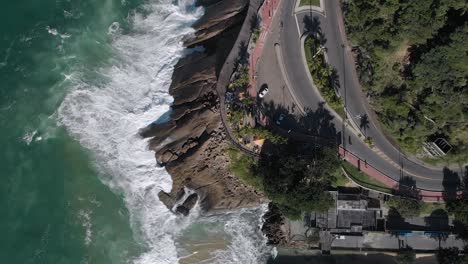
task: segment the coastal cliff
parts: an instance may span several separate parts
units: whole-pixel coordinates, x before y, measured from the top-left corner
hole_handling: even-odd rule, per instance
[[[159,197],[167,207],[179,213],[186,215],[196,202],[196,196],[187,194],[187,190],[193,190],[197,194],[201,207],[204,211],[223,210],[257,206],[262,200],[263,196],[250,187],[243,184],[229,171],[229,160],[226,154],[226,149],[229,145],[219,111],[219,99],[216,89],[217,85],[228,85],[218,83],[220,73],[239,35],[242,25],[246,19],[249,6],[249,0],[232,1],[228,0],[199,0],[197,4],[205,6],[205,13],[193,26],[195,33],[184,40],[185,47],[202,46],[205,51],[193,53],[181,59],[175,67],[169,92],[174,99],[169,116],[169,120],[162,123],[155,123],[142,130],[140,134],[146,138],[150,138],[150,149],[154,151],[158,164],[165,166],[173,181],[173,186],[171,192],[167,193],[161,191]]]

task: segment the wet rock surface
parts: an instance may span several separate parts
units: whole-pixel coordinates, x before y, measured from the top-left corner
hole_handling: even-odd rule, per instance
[[[268,244],[275,245],[279,245],[283,246],[288,245],[289,241],[287,232],[286,231],[287,229],[285,225],[285,219],[282,215],[277,207],[270,203],[268,207],[268,210],[263,217],[264,221],[265,221],[262,227],[262,231],[268,239]]]
[[[263,196],[250,187],[245,185],[229,172],[229,160],[226,154],[226,149],[229,145],[226,138],[219,111],[219,99],[216,90],[219,73],[238,36],[241,24],[245,21],[249,0],[234,1],[230,0],[200,0],[196,3],[205,5],[205,15],[194,24],[195,34],[185,40],[185,46],[190,47],[195,45],[204,47],[204,52],[195,52],[181,59],[175,67],[169,92],[174,98],[168,121],[161,123],[155,123],[139,131],[142,137],[150,138],[150,149],[154,151],[158,164],[164,165],[171,176],[173,181],[173,187],[170,193],[161,192],[158,197],[169,208],[173,208],[180,195],[181,190],[186,187],[197,192],[196,196],[189,196],[186,201],[174,210],[186,216],[198,200],[201,207],[205,211],[230,209],[259,206]]]

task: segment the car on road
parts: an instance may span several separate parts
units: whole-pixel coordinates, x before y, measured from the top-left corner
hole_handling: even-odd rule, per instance
[[[285,116],[284,114],[280,114],[280,115],[276,122],[277,125],[280,125],[283,120],[284,120]]]
[[[335,238],[340,240],[344,240],[346,237],[343,235],[335,235]]]
[[[268,87],[265,87],[261,89],[259,93],[259,97],[262,98],[267,94],[269,90]]]

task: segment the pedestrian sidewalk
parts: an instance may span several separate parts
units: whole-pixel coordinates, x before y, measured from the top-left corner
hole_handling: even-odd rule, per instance
[[[261,31],[260,35],[256,43],[250,56],[249,68],[250,74],[250,83],[249,92],[252,97],[256,97],[257,93],[255,85],[256,71],[258,62],[262,54],[266,39],[271,27],[272,22],[281,1],[282,0],[265,0],[259,10],[258,13],[260,20],[261,26],[260,24]]]

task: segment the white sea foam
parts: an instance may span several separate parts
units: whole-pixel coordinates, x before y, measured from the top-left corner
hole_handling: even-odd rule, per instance
[[[23,140],[28,146],[33,140],[35,135],[37,134],[37,130],[33,130],[35,131],[26,132],[22,139],[23,139]]]
[[[78,213],[78,218],[80,219],[82,226],[85,230],[84,244],[87,246],[92,242],[93,233],[92,230],[92,226],[91,217],[92,211],[90,210],[80,210]]]
[[[200,220],[198,203],[188,217],[177,217],[162,204],[157,195],[160,190],[170,191],[172,182],[165,169],[157,166],[152,152],[147,149],[148,142],[137,136],[139,129],[151,123],[168,111],[172,98],[167,94],[174,66],[185,51],[181,43],[182,37],[193,32],[190,26],[203,13],[202,8],[193,8],[193,0],[179,0],[178,5],[174,5],[172,0],[159,0],[145,5],[145,16],[136,13],[131,16],[132,30],[130,34],[114,36],[113,46],[117,55],[116,62],[112,67],[98,71],[107,82],[98,86],[93,82],[88,82],[79,78],[68,78],[74,87],[66,97],[57,111],[57,119],[82,145],[94,152],[98,166],[103,172],[102,180],[113,189],[123,193],[126,204],[130,212],[131,223],[137,238],[146,244],[147,251],[133,261],[137,264],[171,264],[178,263],[177,249],[174,240],[181,231],[193,222]],[[259,229],[251,225],[252,215],[246,216],[239,212],[222,218],[226,223],[225,230],[233,239],[230,247],[224,252],[219,252],[219,263],[239,263],[234,260],[242,260],[246,263],[257,263],[259,251],[264,242],[258,235]],[[242,256],[246,252],[252,252]]]
[[[231,242],[227,249],[215,252],[216,257],[215,264],[234,264],[239,263],[250,264],[265,263],[270,251],[269,247],[266,246],[266,239],[261,230],[261,226],[263,223],[262,215],[267,211],[267,205],[264,205],[256,209],[243,209],[226,216],[226,220],[224,228],[225,232],[231,237]]]
[[[139,129],[149,124],[167,111],[172,100],[167,93],[174,65],[183,54],[182,37],[192,32],[190,26],[202,13],[202,9],[194,9],[182,0],[179,6],[173,5],[171,0],[164,0],[144,6],[148,15],[142,16],[137,13],[132,16],[133,33],[116,37],[113,44],[120,61],[108,69],[101,70],[100,74],[110,81],[99,87],[78,78],[71,80],[76,86],[65,98],[58,110],[58,119],[80,143],[94,152],[99,166],[109,176],[102,179],[110,186],[123,193],[130,212],[132,225],[140,240],[145,242],[149,250],[137,259],[134,263],[178,263],[177,254],[173,238],[175,234],[197,216],[197,212],[186,218],[176,217],[160,202],[157,195],[160,190],[170,191],[171,185],[170,177],[164,169],[156,166],[153,152],[147,151],[147,142],[136,135]]]

